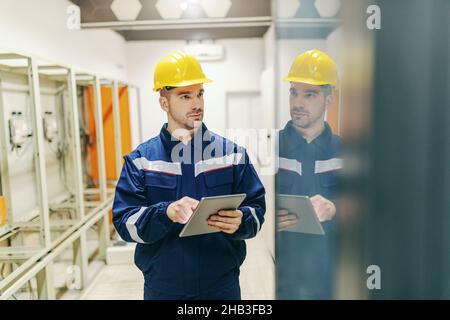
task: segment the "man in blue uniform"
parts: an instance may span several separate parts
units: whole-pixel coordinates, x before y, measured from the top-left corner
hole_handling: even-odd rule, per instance
[[[277,211],[277,254],[277,297],[284,299],[331,299],[333,291],[333,256],[336,244],[336,229],[334,217],[336,213],[336,201],[339,189],[339,176],[342,166],[340,155],[341,143],[339,137],[333,134],[329,125],[324,120],[326,111],[332,101],[333,89],[337,84],[337,76],[336,65],[330,57],[318,50],[311,50],[299,55],[292,64],[289,74],[283,79],[290,82],[290,109],[291,119],[279,134],[279,169],[276,176],[276,194],[306,195],[310,197],[314,209],[325,231],[325,235],[319,235],[291,232],[285,230],[303,222],[294,214],[282,209]]]
[[[264,221],[265,205],[265,191],[245,150],[228,140],[208,130],[202,122],[204,110],[203,83],[211,82],[204,74],[198,61],[194,57],[178,51],[161,60],[156,67],[154,75],[154,90],[160,92],[159,104],[167,114],[168,122],[163,125],[159,135],[142,144],[124,158],[125,162],[116,189],[113,211],[113,222],[120,236],[127,241],[136,242],[135,263],[144,274],[144,299],[240,299],[239,269],[246,255],[245,239],[253,237],[259,232]],[[208,224],[219,232],[203,235],[179,238],[179,233],[194,211],[201,197],[232,194],[245,193],[246,198],[238,210],[223,210],[209,218]]]

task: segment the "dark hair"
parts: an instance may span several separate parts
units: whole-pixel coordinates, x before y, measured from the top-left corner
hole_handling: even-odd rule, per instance
[[[320,86],[323,92],[325,97],[327,97],[327,96],[332,94],[332,86],[328,84],[325,84]]]
[[[160,96],[162,96],[168,98],[170,91],[174,89],[175,88],[177,87],[164,86],[166,87],[163,87],[160,91]]]

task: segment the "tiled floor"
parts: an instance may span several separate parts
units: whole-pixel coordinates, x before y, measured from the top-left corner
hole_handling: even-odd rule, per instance
[[[275,267],[273,258],[262,239],[257,237],[258,238],[252,239],[247,241],[247,257],[241,268],[241,274],[240,281],[241,285],[242,299],[247,300],[260,299],[264,300],[269,299],[274,299],[275,293]]]
[[[143,277],[141,273],[133,263],[129,265],[121,265],[105,266],[100,273],[83,294],[80,299],[85,300],[141,300],[143,296]]]
[[[108,265],[103,268],[98,275],[81,295],[80,299],[95,300],[99,299],[104,300],[114,299],[118,300],[131,299],[142,299],[143,293],[143,276],[133,263],[124,265]],[[247,258],[241,268],[241,276],[240,280],[241,284],[242,299],[274,299],[274,266],[273,259],[262,238],[257,237],[254,239],[247,241]]]

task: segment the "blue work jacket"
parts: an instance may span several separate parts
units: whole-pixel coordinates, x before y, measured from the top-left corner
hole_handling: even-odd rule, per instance
[[[341,187],[342,160],[341,155],[341,139],[332,133],[330,126],[325,121],[325,128],[319,136],[309,143],[301,136],[290,120],[279,134],[279,167],[276,177],[276,194],[283,194],[314,196],[318,194],[332,201],[336,206]],[[333,281],[335,265],[334,259],[338,239],[337,234],[336,215],[333,220],[321,222],[326,233],[325,236],[282,231],[277,234],[277,271],[278,297],[285,299],[330,299],[333,289]]]
[[[165,123],[159,135],[138,146],[134,151],[124,157],[125,162],[116,188],[113,209],[113,223],[120,236],[126,241],[137,242],[135,254],[135,263],[144,274],[147,287],[161,292],[181,294],[196,294],[238,283],[239,268],[246,256],[245,240],[254,237],[259,231],[264,221],[265,205],[265,190],[244,148],[208,130],[204,123],[191,141],[185,145],[171,136]],[[179,233],[184,225],[170,221],[166,212],[169,204],[186,196],[199,200],[203,197],[232,194],[245,193],[247,197],[239,208],[243,213],[242,223],[237,231],[232,235],[221,232],[180,238]]]

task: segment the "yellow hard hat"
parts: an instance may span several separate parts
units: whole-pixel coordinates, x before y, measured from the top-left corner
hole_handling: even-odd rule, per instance
[[[175,52],[177,53],[170,54],[159,62],[156,67],[154,74],[154,91],[158,91],[165,87],[178,87],[187,86],[195,84],[208,83],[212,82],[212,80],[208,79],[204,74],[199,63],[196,58],[181,51]]]
[[[314,49],[298,55],[291,66],[289,73],[283,80],[293,82],[300,82],[315,85],[324,85],[328,84],[333,86],[337,86],[338,77],[336,65],[330,57],[322,51]]]

